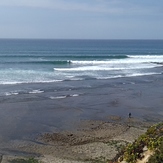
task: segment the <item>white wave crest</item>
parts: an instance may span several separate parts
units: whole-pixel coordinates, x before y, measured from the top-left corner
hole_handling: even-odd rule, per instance
[[[149,59],[147,58],[151,59],[155,58],[156,60],[156,58],[161,59],[163,59],[163,55],[126,55],[130,58],[138,58]]]
[[[161,75],[163,73],[137,73],[128,75],[126,76],[128,77],[141,76],[155,75]]]
[[[54,68],[55,71],[68,71],[66,72],[71,71],[69,72],[74,71],[112,71],[125,70],[129,70],[140,69],[151,68],[160,67],[163,65],[154,64],[150,63],[152,64],[148,64],[134,65],[119,65],[119,68],[118,66],[116,67],[112,67],[113,65],[108,65],[108,66],[108,68],[106,64],[106,66],[90,66],[71,68]],[[110,68],[109,66],[110,66],[111,66]]]
[[[107,77],[98,77],[97,79],[101,80],[104,79],[104,80],[107,79],[122,78],[123,77],[130,77],[143,76],[156,75],[160,75],[163,73],[136,73],[134,74],[129,74],[125,76],[123,75],[119,75]],[[131,83],[134,84],[136,83]]]
[[[61,82],[64,80],[53,80],[45,81],[41,81],[37,80],[39,81],[35,80],[37,81],[13,81],[9,82],[5,81],[0,81],[0,84],[3,85],[10,85],[23,84],[37,83],[50,83],[57,82]]]
[[[36,94],[43,93],[45,91],[37,90],[32,90],[32,91],[28,93],[32,94]]]
[[[127,56],[129,57],[128,61],[129,59],[132,63],[132,59],[134,62],[137,61],[135,62],[146,63],[150,62],[148,63],[154,62],[159,63],[163,63],[163,55],[131,55]]]
[[[67,97],[68,96],[59,96],[55,97],[51,96],[50,99],[63,99]]]
[[[5,94],[6,96],[17,95],[20,93],[16,92],[6,92]]]
[[[95,65],[110,64],[125,64],[129,63],[127,64],[138,63],[144,63],[159,62],[157,63],[163,62],[163,55],[161,56],[148,56],[150,55],[145,56],[147,55],[143,56],[139,55],[139,56],[134,55],[132,56],[128,56],[128,58],[124,59],[110,60],[106,60],[100,61],[96,60],[90,61],[71,61],[72,64],[77,65]]]
[[[78,97],[80,95],[78,94],[74,94],[69,96],[73,97]]]

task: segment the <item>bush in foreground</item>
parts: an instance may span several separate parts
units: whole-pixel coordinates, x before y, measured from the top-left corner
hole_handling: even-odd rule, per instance
[[[157,150],[156,148],[155,154],[152,156],[150,158],[148,162],[149,163],[163,163],[163,141],[160,146],[159,146]]]
[[[136,140],[131,144],[130,144],[124,149],[123,154],[121,157],[121,160],[124,160],[129,163],[136,163],[137,159],[142,159],[143,157],[142,152],[143,154],[143,149],[145,146],[150,150],[155,152],[155,154],[150,158],[149,163],[162,163],[163,161],[163,123],[159,123],[159,124],[153,126],[148,129],[146,133],[142,135]]]

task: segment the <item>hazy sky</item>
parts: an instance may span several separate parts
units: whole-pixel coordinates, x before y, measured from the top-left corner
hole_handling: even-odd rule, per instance
[[[163,0],[0,0],[0,38],[59,38],[74,39],[72,38],[81,39],[163,39]]]

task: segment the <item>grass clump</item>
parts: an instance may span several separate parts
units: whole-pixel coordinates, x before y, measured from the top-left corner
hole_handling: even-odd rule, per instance
[[[84,160],[87,162],[96,163],[108,163],[109,162],[110,163],[109,160],[102,156],[98,157],[97,157],[93,159],[88,159]]]
[[[116,149],[116,151],[121,152],[125,147],[128,143],[128,142],[120,140],[112,140],[108,142],[107,141],[107,145],[108,145]]]
[[[9,162],[12,163],[41,163],[39,161],[33,158],[28,158],[30,159],[15,159]]]

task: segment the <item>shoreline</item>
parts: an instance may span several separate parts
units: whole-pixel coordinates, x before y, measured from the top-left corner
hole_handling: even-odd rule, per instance
[[[113,116],[107,121],[89,120],[81,121],[78,125],[77,129],[73,131],[65,131],[49,133],[45,133],[40,135],[33,141],[18,141],[12,142],[11,153],[6,154],[2,155],[2,160],[13,160],[19,158],[26,158],[33,157],[45,163],[60,163],[64,162],[69,163],[83,163],[85,162],[92,163],[96,161],[102,161],[111,160],[118,154],[118,150],[121,146],[126,144],[129,142],[133,142],[137,137],[146,132],[147,128],[156,123],[155,122],[143,121],[137,118],[131,117],[133,118],[124,118]],[[16,153],[13,152],[16,151]]]

